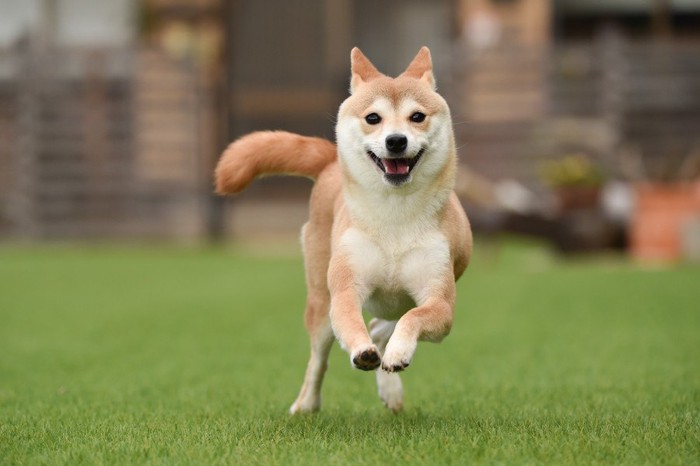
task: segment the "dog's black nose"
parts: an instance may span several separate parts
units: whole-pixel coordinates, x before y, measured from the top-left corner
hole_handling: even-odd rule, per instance
[[[385,140],[387,150],[393,153],[402,153],[406,149],[407,145],[407,137],[403,135],[399,134],[394,134],[387,136],[386,141]]]

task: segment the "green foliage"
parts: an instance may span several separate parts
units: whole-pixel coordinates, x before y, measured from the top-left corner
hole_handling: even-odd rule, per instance
[[[385,412],[376,395],[373,375],[351,369],[348,357],[335,346],[325,387],[322,413],[291,418],[286,413],[300,385],[308,353],[301,312],[304,301],[302,262],[297,258],[254,257],[237,251],[121,248],[0,248],[0,464],[579,464],[697,464],[700,453],[700,328],[698,268],[681,267],[665,270],[639,270],[619,260],[562,263],[542,249],[509,243],[486,258],[487,247],[477,247],[477,259],[460,282],[454,332],[440,345],[420,344],[414,362],[404,374],[406,410],[398,416]]]
[[[552,160],[544,163],[541,168],[541,174],[545,182],[552,187],[556,188],[567,187],[592,187],[599,186],[604,182],[605,178],[602,170],[587,156],[580,154],[571,154],[556,160]]]

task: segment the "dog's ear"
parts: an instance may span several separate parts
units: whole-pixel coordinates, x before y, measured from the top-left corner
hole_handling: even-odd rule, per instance
[[[362,84],[373,79],[383,76],[374,66],[365,55],[361,52],[359,48],[354,47],[351,52],[351,79],[350,92],[351,94]]]
[[[401,76],[405,76],[418,79],[427,83],[434,89],[436,88],[430,51],[427,47],[423,46],[404,72]]]

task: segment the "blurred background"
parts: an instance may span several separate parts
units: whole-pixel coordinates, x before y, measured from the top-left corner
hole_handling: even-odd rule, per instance
[[[9,242],[20,240],[139,240],[200,241],[295,240],[307,214],[309,180],[286,178],[262,179],[239,198],[223,200],[212,195],[212,169],[226,144],[247,131],[280,129],[333,139],[335,113],[348,91],[350,49],[357,44],[384,73],[398,75],[422,45],[431,47],[439,90],[451,104],[460,156],[458,191],[476,231],[488,237],[514,233],[541,238],[563,253],[619,250],[639,259],[700,261],[700,0],[302,0],[295,3],[281,0],[0,0],[0,239]]]

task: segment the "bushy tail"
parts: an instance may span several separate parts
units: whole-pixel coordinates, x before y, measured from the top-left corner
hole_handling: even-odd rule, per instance
[[[216,192],[220,194],[235,194],[245,189],[255,177],[271,174],[285,174],[309,177],[314,179],[330,164],[337,159],[336,146],[328,140],[312,137],[307,137],[283,131],[266,131],[251,133],[231,143],[222,155],[215,170]]]

